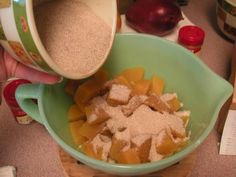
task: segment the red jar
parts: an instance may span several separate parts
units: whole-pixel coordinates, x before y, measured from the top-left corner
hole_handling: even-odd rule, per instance
[[[15,94],[17,87],[23,84],[26,84],[31,83],[30,81],[22,79],[15,79],[17,80],[10,81],[5,87],[3,91],[3,95],[7,104],[11,110],[12,113],[15,118],[16,121],[20,124],[30,124],[32,122],[32,118],[25,113],[20,107],[17,102],[15,96]]]
[[[190,26],[185,26],[181,28],[180,27],[178,38],[178,43],[180,44],[191,51],[199,56],[200,54],[201,48],[203,44],[205,36],[205,32],[199,27],[198,26],[194,26],[188,25]]]

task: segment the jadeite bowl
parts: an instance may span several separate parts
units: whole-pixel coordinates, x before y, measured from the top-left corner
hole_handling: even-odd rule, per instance
[[[197,57],[184,48],[176,44],[160,38],[148,35],[134,34],[118,34],[115,38],[114,44],[108,59],[104,66],[109,72],[111,77],[119,73],[126,68],[140,66],[145,68],[145,77],[150,78],[153,74],[157,74],[166,81],[165,92],[176,92],[184,104],[184,109],[191,110],[191,117],[187,128],[191,131],[191,137],[187,146],[179,152],[169,157],[157,162],[149,163],[138,165],[111,164],[91,158],[76,150],[76,146],[73,142],[69,129],[67,117],[67,113],[68,109],[73,102],[72,98],[67,95],[64,91],[65,82],[60,84],[51,86],[45,85],[34,85],[30,84],[21,86],[17,90],[17,99],[22,109],[36,120],[45,126],[49,133],[58,144],[68,153],[76,159],[85,164],[91,167],[108,173],[126,176],[148,174],[146,173],[154,172],[172,165],[184,158],[198,147],[206,138],[213,128],[217,119],[219,111],[225,101],[229,98],[232,93],[232,86],[226,81],[213,72]],[[31,101],[32,97],[38,100],[38,105]]]

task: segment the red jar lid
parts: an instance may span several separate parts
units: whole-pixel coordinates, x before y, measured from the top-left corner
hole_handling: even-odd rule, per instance
[[[19,106],[16,100],[15,95],[16,90],[18,86],[23,85],[21,84],[31,83],[30,81],[22,79],[18,79],[14,80],[7,84],[4,89],[3,93],[6,103],[11,107],[19,107]]]
[[[195,46],[195,45],[197,46],[202,45],[205,37],[205,33],[200,27],[194,26],[188,25],[190,26],[185,26],[181,28],[180,27],[178,39],[179,43],[183,44],[184,45],[188,45]]]

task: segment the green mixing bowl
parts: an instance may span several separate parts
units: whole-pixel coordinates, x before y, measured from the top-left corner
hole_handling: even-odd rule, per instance
[[[81,162],[93,168],[98,169],[111,174],[131,176],[145,174],[159,170],[172,165],[185,157],[197,148],[205,139],[213,128],[217,118],[220,109],[224,102],[229,98],[232,93],[232,86],[226,81],[210,70],[207,66],[202,63],[200,59],[186,49],[176,44],[154,36],[137,34],[117,34],[109,58],[104,66],[109,72],[112,77],[126,68],[140,66],[144,68],[146,73],[145,77],[150,78],[153,74],[157,74],[166,81],[165,92],[176,92],[181,101],[184,103],[184,109],[191,110],[191,117],[187,128],[191,131],[191,136],[189,144],[179,152],[169,157],[157,162],[135,165],[111,164],[91,158],[76,150],[76,146],[73,141],[70,132],[67,117],[68,108],[73,104],[73,99],[64,92],[64,88],[65,82],[53,86],[32,84],[24,85],[18,88],[16,96],[21,108],[36,120],[45,126],[49,133],[58,144],[69,154]],[[32,98],[38,101],[37,105],[31,100]]]

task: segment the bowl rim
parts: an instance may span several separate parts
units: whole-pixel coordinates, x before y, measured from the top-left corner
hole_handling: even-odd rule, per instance
[[[99,168],[109,168],[109,171],[117,172],[122,173],[132,173],[143,170],[150,170],[150,172],[154,172],[169,166],[179,161],[195,150],[207,137],[212,130],[216,122],[217,118],[219,112],[215,111],[210,122],[206,127],[204,131],[195,143],[191,144],[187,147],[169,157],[163,159],[159,161],[148,163],[130,165],[124,164],[113,164],[95,159],[88,156],[76,150],[64,142],[54,131],[51,127],[47,120],[46,116],[43,110],[43,100],[41,99],[38,102],[39,110],[46,128],[57,143],[67,152],[71,155],[81,160],[82,163],[93,165],[93,167],[102,170]],[[161,42],[166,43],[169,45],[174,45],[181,50],[190,54],[201,67],[206,70],[212,75],[216,78],[225,83],[228,87],[220,101],[217,106],[218,111],[219,110],[232,93],[233,89],[232,85],[230,84],[224,79],[215,73],[209,68],[195,55],[190,52],[186,49],[175,43],[162,38],[151,35],[146,34],[126,33],[116,34],[117,38],[128,36],[139,36],[142,38],[158,38]],[[39,98],[44,98],[43,97],[43,93],[46,85],[41,84],[40,89]],[[162,167],[159,169],[156,167],[158,166]]]

